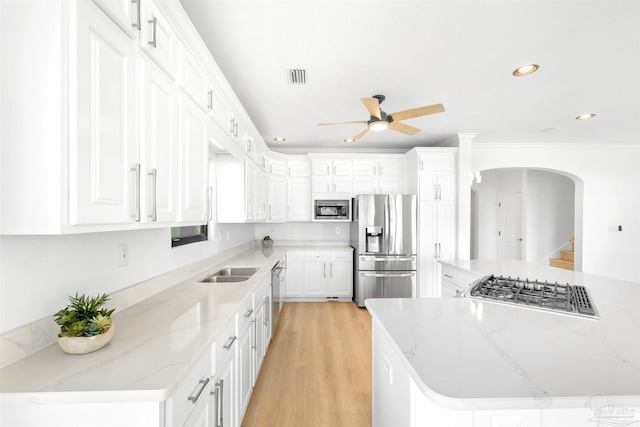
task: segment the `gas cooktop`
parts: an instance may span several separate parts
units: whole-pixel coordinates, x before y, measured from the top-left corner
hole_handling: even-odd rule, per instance
[[[470,288],[461,296],[475,299],[484,300],[512,305],[517,305],[529,308],[594,319],[598,319],[599,315],[586,287],[579,285],[574,285],[544,282],[533,280],[489,275],[473,283]]]

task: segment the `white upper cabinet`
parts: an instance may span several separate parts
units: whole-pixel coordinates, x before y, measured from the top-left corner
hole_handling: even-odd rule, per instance
[[[313,171],[313,176],[351,176],[352,172],[352,160],[336,160],[316,159],[312,159]]]
[[[304,159],[298,158],[293,159],[289,158],[287,162],[287,175],[291,177],[309,177],[311,174],[311,170],[310,161],[305,157]]]
[[[178,82],[183,91],[188,95],[203,112],[209,113],[211,109],[212,99],[212,90],[210,81],[202,65],[198,62],[196,58],[185,45],[181,45],[180,52],[180,62]]]
[[[286,159],[277,159],[272,157],[268,159],[268,171],[270,175],[286,176],[287,172],[287,166]]]
[[[137,47],[135,41],[91,2],[77,2],[77,70],[77,85],[75,102],[77,106],[77,117],[72,121],[77,127],[71,132],[77,136],[70,141],[69,177],[70,195],[69,221],[70,225],[83,224],[116,224],[129,223],[140,220],[140,203],[139,184],[141,177],[138,159],[137,62]]]
[[[137,37],[136,34],[142,28],[141,15],[141,1],[145,0],[94,0],[95,3],[131,38]]]
[[[143,88],[141,107],[142,120],[140,153],[143,179],[142,190],[142,222],[172,223],[176,221],[178,186],[177,163],[178,157],[178,91],[173,81],[150,60],[146,59],[142,62],[141,84]]]
[[[140,37],[140,46],[147,55],[156,62],[158,66],[171,77],[175,79],[176,75],[179,40],[176,33],[166,17],[159,10],[154,1],[148,0],[146,1],[140,0],[135,1],[143,1],[143,8]]]
[[[285,222],[287,218],[287,180],[284,176],[274,175],[268,175],[268,196],[269,200],[268,207],[268,221],[273,222]]]
[[[179,193],[178,220],[183,223],[188,222],[200,223],[207,220],[209,215],[208,190],[208,154],[207,117],[196,104],[182,94],[179,104],[179,132],[178,149]]]

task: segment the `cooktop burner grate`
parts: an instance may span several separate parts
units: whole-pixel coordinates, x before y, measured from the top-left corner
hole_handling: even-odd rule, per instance
[[[544,282],[533,280],[489,275],[474,283],[464,295],[473,298],[510,304],[521,305],[531,308],[591,318],[600,318],[597,312],[586,287],[579,285],[574,285]]]

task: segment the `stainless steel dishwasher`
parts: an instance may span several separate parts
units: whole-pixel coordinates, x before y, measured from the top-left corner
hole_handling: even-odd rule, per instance
[[[272,296],[272,337],[275,336],[279,315],[283,305],[283,300],[285,291],[286,275],[286,265],[285,258],[284,255],[272,269],[271,274]]]

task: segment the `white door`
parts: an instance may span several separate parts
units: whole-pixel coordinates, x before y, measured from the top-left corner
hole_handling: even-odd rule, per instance
[[[522,192],[514,192],[512,193],[503,193],[498,195],[498,259],[505,259],[522,260],[523,237],[522,230]]]
[[[137,47],[134,41],[95,5],[90,2],[78,2],[77,49],[77,135],[70,142],[70,224],[112,224],[132,222],[139,217],[136,166],[138,162],[137,125],[138,121],[137,102]]]

